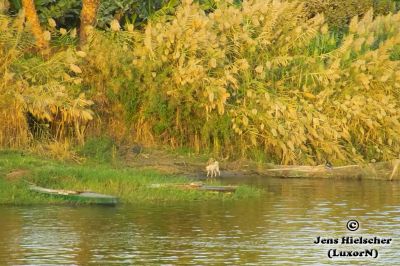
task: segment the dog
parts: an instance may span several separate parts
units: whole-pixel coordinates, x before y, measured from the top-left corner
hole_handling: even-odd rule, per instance
[[[219,177],[220,176],[219,163],[220,162],[216,161],[210,160],[209,163],[210,164],[206,166],[207,176],[208,177],[210,176],[212,178],[217,176],[217,173]]]

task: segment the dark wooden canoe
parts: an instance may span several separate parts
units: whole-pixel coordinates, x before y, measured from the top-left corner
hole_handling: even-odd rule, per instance
[[[237,186],[210,186],[204,185],[200,187],[197,189],[206,191],[223,192],[235,192],[237,188]]]
[[[34,192],[63,199],[69,201],[77,203],[91,204],[110,205],[114,205],[118,203],[118,198],[113,196],[101,194],[93,192],[87,191],[80,191],[64,190],[44,188],[33,184],[29,185],[29,189]]]
[[[192,182],[194,183],[186,184],[153,184],[149,186],[150,188],[171,187],[182,189],[191,190],[198,190],[216,192],[235,192],[237,188],[237,186],[214,186],[206,185],[201,182]]]
[[[400,161],[399,159],[388,162],[371,163],[360,165],[351,165],[328,168],[323,165],[317,166],[277,166],[271,169],[265,169],[259,172],[259,173],[267,176],[289,178],[337,178],[360,179],[368,179],[391,180],[400,180],[400,174],[399,167]]]

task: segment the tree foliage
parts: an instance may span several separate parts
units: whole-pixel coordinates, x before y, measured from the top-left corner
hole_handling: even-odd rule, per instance
[[[89,108],[93,102],[85,98],[80,88],[81,79],[79,75],[81,71],[79,65],[81,53],[70,49],[57,52],[45,57],[31,54],[35,41],[33,37],[23,26],[24,20],[22,16],[15,19],[11,19],[5,16],[0,16],[0,64],[0,145],[12,147],[27,145],[35,132],[30,131],[28,123],[28,114],[35,118],[35,123],[43,124],[42,128],[47,137],[54,139],[65,137],[82,141],[86,122],[93,118],[93,113]]]
[[[400,14],[374,15],[371,8],[362,12],[363,16],[354,16],[350,21],[344,20],[348,28],[340,36],[328,27],[334,23],[321,14],[313,13],[302,3],[291,1],[250,0],[237,3],[232,1],[196,2],[187,0],[180,4],[170,1],[139,28],[133,20],[118,16],[118,8],[103,12],[114,14],[107,19],[105,30],[92,29],[89,43],[82,52],[73,47],[77,31],[60,28],[57,22],[49,20],[47,29],[51,34],[53,51],[47,58],[32,54],[29,48],[33,38],[15,21],[5,16],[0,37],[4,64],[1,69],[2,99],[15,108],[12,112],[22,119],[24,112],[30,112],[56,129],[73,131],[72,137],[83,140],[86,121],[92,120],[91,102],[80,93],[85,92],[95,104],[92,109],[97,115],[98,132],[109,135],[118,140],[126,138],[154,144],[191,147],[198,151],[212,151],[220,155],[255,157],[262,155],[264,159],[285,164],[318,164],[328,160],[338,164],[350,161],[375,160],[387,160],[398,156],[400,149],[400,117],[398,92],[400,87]],[[123,4],[120,9],[129,14]],[[12,124],[17,128],[21,120]]]
[[[393,60],[393,48],[399,45],[399,15],[379,16],[373,20],[372,11],[366,13],[363,19],[354,18],[350,24],[349,33],[340,41],[329,31],[322,15],[309,18],[302,6],[297,3],[255,0],[245,2],[240,6],[221,1],[212,13],[206,14],[200,5],[188,1],[177,8],[173,19],[161,18],[147,24],[144,30],[129,32],[102,34],[102,38],[115,38],[107,43],[103,40],[94,43],[88,69],[95,67],[96,71],[106,71],[102,74],[103,88],[110,88],[113,95],[124,105],[133,122],[136,137],[165,142],[175,146],[188,145],[200,150],[209,149],[226,154],[241,154],[249,157],[256,149],[280,163],[320,163],[327,159],[338,163],[353,160],[373,159],[378,160],[393,158],[399,153],[400,145],[398,141],[399,124],[398,99],[397,95],[399,66],[397,60]],[[101,50],[111,50],[112,54],[98,55]],[[92,75],[89,82],[99,81]]]
[[[387,14],[390,12],[395,12],[398,8],[398,1],[388,0],[301,0],[304,4],[305,8],[309,15],[309,16],[313,16],[317,14],[324,14],[327,22],[331,28],[337,30],[342,31],[346,29],[351,19],[355,16],[362,16],[368,12],[371,8],[375,10],[375,14]]]

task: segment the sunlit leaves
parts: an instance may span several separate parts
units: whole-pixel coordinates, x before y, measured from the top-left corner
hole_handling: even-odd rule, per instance
[[[28,135],[26,117],[27,111],[36,119],[54,127],[53,137],[57,138],[67,133],[67,127],[76,127],[77,132],[69,136],[77,137],[79,141],[83,141],[83,134],[78,135],[81,126],[77,127],[76,122],[85,123],[93,119],[93,113],[90,109],[93,103],[82,94],[78,96],[79,86],[83,79],[77,76],[83,73],[81,63],[83,51],[74,52],[72,49],[60,50],[44,57],[27,54],[25,42],[30,39],[20,27],[11,18],[1,17],[0,21],[7,21],[8,28],[0,29],[0,35],[5,39],[0,39],[0,102],[4,100],[0,108],[1,117],[8,116],[8,119],[1,119],[0,126],[0,136],[14,128],[16,142],[22,135]],[[8,38],[13,39],[15,45],[9,46]],[[49,23],[52,28],[55,22],[50,19]],[[7,125],[8,121],[15,121],[15,124]],[[45,31],[49,38],[51,32]],[[12,108],[4,108],[4,106],[12,106]],[[11,142],[6,145],[13,145]]]
[[[161,17],[149,23],[142,29],[125,28],[93,39],[91,50],[86,57],[77,56],[91,64],[91,68],[77,62],[67,62],[81,67],[82,73],[71,68],[69,75],[76,80],[80,77],[98,90],[108,90],[122,98],[129,95],[123,102],[128,105],[139,133],[148,138],[159,139],[172,145],[195,145],[207,149],[221,149],[228,153],[247,155],[258,149],[277,162],[285,164],[318,164],[328,160],[334,163],[344,163],[352,160],[371,159],[382,160],[391,158],[400,151],[400,115],[399,108],[400,66],[392,54],[395,46],[400,44],[400,14],[373,18],[372,13],[367,13],[365,17],[352,20],[349,31],[342,39],[331,33],[321,15],[306,18],[303,7],[294,2],[256,0],[244,1],[242,6],[236,6],[227,1],[219,1],[211,13],[206,14],[197,3],[185,2],[178,6],[173,17]]]

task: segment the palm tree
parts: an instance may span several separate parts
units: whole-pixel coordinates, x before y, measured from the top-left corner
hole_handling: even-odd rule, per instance
[[[48,46],[48,41],[45,40],[42,28],[41,28],[38,16],[36,10],[34,2],[34,0],[22,0],[22,5],[24,9],[26,21],[30,24],[31,30],[36,40],[36,44],[40,49],[47,48]]]
[[[88,29],[89,27],[94,25],[98,8],[99,6],[100,0],[83,0],[82,3],[83,4],[81,14],[80,35],[80,46],[84,45],[87,41],[88,33]]]

